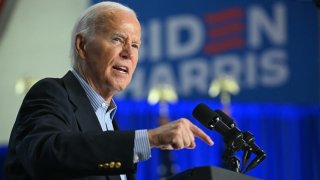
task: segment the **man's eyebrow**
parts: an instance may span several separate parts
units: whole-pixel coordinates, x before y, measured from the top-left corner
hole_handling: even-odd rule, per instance
[[[133,43],[140,44],[141,44],[141,40],[136,40],[138,41],[133,41]]]
[[[123,37],[121,38],[126,38],[126,36],[124,34],[116,32],[116,33],[111,34],[114,36]]]
[[[122,33],[116,32],[111,34],[113,35],[111,36],[116,36],[120,37],[124,39],[127,39],[127,35],[126,35]],[[141,40],[140,39],[138,40],[133,40],[132,42],[137,44],[141,44]]]

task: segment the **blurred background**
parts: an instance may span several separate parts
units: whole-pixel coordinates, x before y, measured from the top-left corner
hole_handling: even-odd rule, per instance
[[[239,129],[251,132],[255,137],[255,142],[267,153],[267,158],[247,174],[261,179],[274,180],[280,179],[293,180],[320,180],[320,45],[320,10],[312,0],[272,0],[266,1],[250,0],[244,1],[240,0],[228,1],[217,0],[189,1],[178,1],[118,0],[136,11],[143,27],[143,35],[138,68],[129,87],[115,98],[118,106],[116,116],[122,129],[137,129],[152,128],[180,117],[187,117],[211,136],[216,144],[211,147],[197,140],[197,148],[193,150],[161,151],[153,148],[151,160],[140,163],[137,174],[137,179],[156,180],[178,173],[193,167],[206,166],[226,167],[221,157],[225,149],[223,140],[218,133],[205,129],[191,114],[197,104],[204,103],[213,109],[221,109],[234,119]],[[62,77],[70,68],[69,52],[72,27],[78,16],[91,4],[99,2],[98,0],[0,0],[0,80],[1,93],[0,98],[0,180],[2,180],[3,163],[11,129],[24,96],[33,83],[44,77]],[[242,151],[235,154],[241,159]]]

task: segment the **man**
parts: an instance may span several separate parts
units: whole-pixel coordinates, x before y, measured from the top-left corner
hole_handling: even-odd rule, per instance
[[[195,148],[195,135],[212,146],[213,142],[210,137],[188,120],[183,118],[151,130],[119,131],[116,123],[113,118],[116,109],[116,105],[112,98],[115,94],[125,89],[130,82],[138,61],[138,51],[140,46],[141,28],[134,11],[120,4],[112,2],[102,2],[89,8],[75,25],[72,37],[72,62],[73,70],[68,72],[62,79],[49,78],[42,80],[35,84],[27,94],[22,104],[10,137],[8,157],[6,163],[5,174],[7,180],[26,179],[67,179],[96,180],[120,178],[125,179],[132,179],[136,169],[136,163],[150,158],[150,148],[174,149]]]

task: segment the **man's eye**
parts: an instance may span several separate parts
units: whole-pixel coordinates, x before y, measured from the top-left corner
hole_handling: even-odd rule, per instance
[[[138,49],[139,49],[140,46],[137,44],[132,44],[132,47]]]
[[[119,42],[123,42],[124,41],[120,38],[118,37],[114,37],[116,38],[113,38],[113,41]]]

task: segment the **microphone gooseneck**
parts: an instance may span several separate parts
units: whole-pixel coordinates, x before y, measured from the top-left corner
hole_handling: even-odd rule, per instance
[[[242,161],[243,161],[242,168],[241,167],[243,173],[246,173],[254,168],[263,161],[266,157],[266,153],[254,142],[254,138],[253,134],[248,131],[244,132],[237,128],[235,123],[233,119],[231,118],[221,110],[217,110],[213,111],[206,105],[200,102],[194,109],[192,113],[193,116],[206,127],[211,130],[215,130],[222,135],[227,146],[227,148],[223,156],[224,159],[235,172],[240,172],[239,161],[234,155],[234,153],[240,150],[244,150]],[[246,169],[245,167],[247,163],[251,156],[251,153],[254,153],[256,156],[249,164]]]

